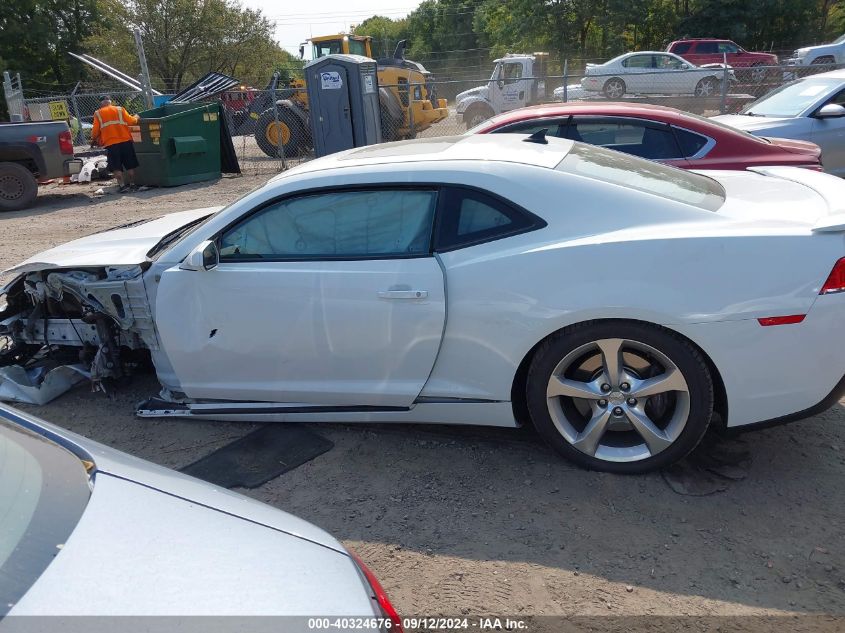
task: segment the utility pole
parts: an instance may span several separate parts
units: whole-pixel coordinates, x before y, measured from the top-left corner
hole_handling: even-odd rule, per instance
[[[150,77],[142,41],[140,29],[134,28],[134,34],[141,71],[141,85],[144,98],[147,109],[153,109],[154,103],[151,84]]]

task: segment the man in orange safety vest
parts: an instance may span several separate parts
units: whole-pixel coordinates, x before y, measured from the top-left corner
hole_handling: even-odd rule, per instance
[[[92,130],[92,144],[101,145],[106,149],[108,169],[113,173],[118,182],[120,193],[137,190],[135,183],[135,170],[139,164],[135,151],[129,126],[137,124],[139,117],[128,113],[123,107],[112,105],[110,96],[104,94],[100,101],[100,108],[95,112]]]

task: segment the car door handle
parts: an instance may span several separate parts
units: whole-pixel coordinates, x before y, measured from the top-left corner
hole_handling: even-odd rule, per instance
[[[420,299],[428,297],[428,291],[424,290],[387,290],[385,291],[378,291],[378,297],[382,299]]]

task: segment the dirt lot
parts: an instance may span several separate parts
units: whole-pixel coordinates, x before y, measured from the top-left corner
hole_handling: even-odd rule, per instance
[[[728,615],[845,614],[845,410],[841,404],[814,419],[751,434],[698,451],[697,483],[724,489],[709,496],[691,496],[674,491],[661,474],[627,478],[582,471],[563,461],[541,444],[532,431],[377,425],[312,425],[335,443],[335,449],[247,494],[311,520],[340,538],[371,565],[402,614],[613,615]],[[91,196],[99,185],[47,186],[33,209],[0,216],[0,267],[6,267],[45,248],[106,227],[175,210],[226,203],[260,183],[265,177],[224,178],[218,182],[128,195]],[[80,387],[43,408],[27,408],[45,418],[100,441],[167,466],[179,468],[255,428],[242,424],[136,419],[132,413],[134,403],[158,391],[153,377],[142,377],[111,400]],[[747,457],[716,476],[700,465],[704,456],[725,449],[747,451]],[[613,620],[591,619],[594,630]]]

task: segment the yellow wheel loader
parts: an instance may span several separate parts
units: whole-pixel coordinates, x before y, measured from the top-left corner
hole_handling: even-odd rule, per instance
[[[394,141],[412,137],[448,116],[447,100],[437,98],[432,76],[420,63],[404,59],[405,44],[404,40],[399,42],[392,58],[377,59],[382,135],[383,141]],[[255,136],[258,146],[269,156],[277,156],[280,140],[286,157],[295,157],[308,152],[313,147],[308,111],[308,100],[305,79],[292,79],[286,88],[279,91],[275,109],[264,101],[265,107],[261,112],[251,112],[250,116],[255,119]],[[311,38],[313,60],[331,54],[352,54],[372,57],[370,36],[340,34]],[[300,49],[300,56],[304,57],[304,44]]]

